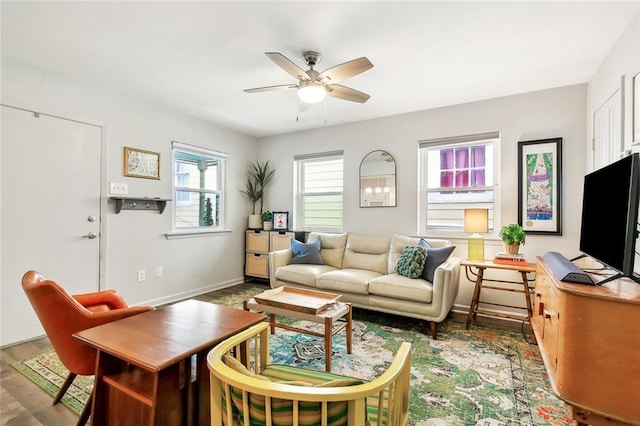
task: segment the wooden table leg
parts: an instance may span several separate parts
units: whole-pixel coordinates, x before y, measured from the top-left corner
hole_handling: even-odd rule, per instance
[[[324,332],[325,348],[325,368],[326,372],[331,372],[332,345],[333,329],[333,323],[331,317],[325,317],[325,328]]]
[[[484,268],[478,268],[478,271],[472,299],[465,327],[466,330],[468,330],[472,319],[476,317],[476,313],[478,306],[483,277],[484,272]]]
[[[531,323],[533,316],[533,312],[530,293],[529,288],[529,281],[527,275],[527,273],[523,271],[521,273],[526,301],[528,315],[528,319],[531,329],[531,335],[532,343],[536,344],[537,343],[535,335],[533,331],[533,326],[532,328]]]
[[[205,424],[207,425],[211,423],[210,418],[210,374],[207,363],[207,354],[213,348],[207,348],[207,349],[198,353],[196,360],[196,366],[195,401],[197,402],[197,406],[193,413],[198,416],[194,420],[194,424],[198,425]]]

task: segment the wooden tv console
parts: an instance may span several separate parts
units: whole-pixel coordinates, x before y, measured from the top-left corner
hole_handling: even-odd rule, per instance
[[[542,257],[538,257],[534,296],[533,316],[531,322],[552,388],[556,394],[572,407],[574,419],[581,425],[609,425],[640,424],[640,285],[628,279],[616,279],[599,286],[576,284],[560,281],[544,261]],[[577,266],[583,268],[599,268],[600,264],[589,258],[584,258],[575,262]],[[600,275],[590,274],[595,283],[605,278]]]

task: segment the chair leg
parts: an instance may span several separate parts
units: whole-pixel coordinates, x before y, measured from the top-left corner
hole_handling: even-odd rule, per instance
[[[437,334],[438,328],[437,330],[438,325],[436,322],[432,321],[430,321],[430,328],[433,340],[437,340]]]
[[[56,395],[53,402],[53,405],[57,404],[62,398],[70,386],[77,375],[74,373],[70,372],[59,391]]]
[[[93,389],[92,391],[83,410],[77,423],[76,426],[83,426],[86,424],[89,417],[91,413],[93,394]]]

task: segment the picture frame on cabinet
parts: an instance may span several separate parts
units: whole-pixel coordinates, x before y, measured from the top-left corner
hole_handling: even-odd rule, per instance
[[[640,71],[632,78],[632,145],[640,145]]]
[[[273,231],[288,231],[289,219],[289,212],[273,211]]]
[[[562,138],[547,139],[518,142],[518,222],[527,234],[562,235]]]
[[[160,153],[129,147],[124,147],[124,166],[123,175],[129,177],[133,177],[160,180]]]

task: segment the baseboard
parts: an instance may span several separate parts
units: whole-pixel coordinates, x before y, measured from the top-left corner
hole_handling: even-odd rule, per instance
[[[235,279],[212,284],[202,287],[185,292],[177,293],[167,296],[155,299],[148,300],[137,305],[146,305],[159,306],[184,300],[206,293],[219,290],[240,284],[245,282],[244,277],[236,278]]]

